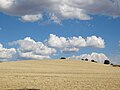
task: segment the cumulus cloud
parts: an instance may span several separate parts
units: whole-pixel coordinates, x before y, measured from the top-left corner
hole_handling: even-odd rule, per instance
[[[47,45],[46,47],[42,42],[37,42],[30,38],[31,37],[27,37],[22,40],[18,40],[11,43],[9,44],[14,45],[18,45],[17,52],[18,52],[18,56],[19,58],[28,59],[43,59],[50,58],[50,55],[54,54],[56,51],[55,49],[51,48],[50,49]]]
[[[36,15],[26,15],[22,16],[20,20],[22,20],[24,22],[34,22],[39,20],[42,19],[42,15],[40,14]]]
[[[24,53],[24,52],[19,51],[18,50],[19,54],[18,58],[21,59],[33,59],[31,60],[35,59],[34,60],[46,59],[50,59],[50,56],[48,55],[43,56],[45,55],[39,55],[35,54],[32,52],[28,52]]]
[[[63,37],[59,37],[53,34],[50,34],[47,40],[46,39],[44,43],[43,43],[39,41],[36,41],[29,37],[27,37],[23,39],[15,41],[9,43],[9,45],[14,46],[16,47],[14,48],[9,48],[11,49],[4,48],[2,44],[0,44],[0,60],[4,60],[21,59],[46,59],[51,58],[51,56],[56,54],[58,50],[59,51],[62,53],[66,53],[66,54],[78,52],[82,47],[91,47],[100,48],[104,48],[105,44],[103,39],[100,37],[93,36],[85,38],[81,37],[82,36],[74,37],[76,36],[68,38]]]
[[[79,48],[71,47],[72,48],[68,47],[70,48],[64,48],[60,51],[63,53],[70,54],[68,53],[73,53],[79,51]]]
[[[61,20],[68,19],[75,19],[84,20],[88,20],[92,19],[91,15],[103,15],[115,17],[120,17],[120,0],[0,0],[0,12],[6,13],[6,14],[15,16],[19,16],[24,20],[31,21],[32,18],[32,21],[36,21],[40,20],[41,16],[40,17],[36,15],[44,15],[42,16],[48,15],[49,18],[50,16],[50,20],[52,20],[57,23],[60,23]]]
[[[65,53],[67,54],[77,52],[82,48],[85,47],[104,48],[105,46],[104,40],[100,37],[93,36],[85,38],[81,37],[82,36],[74,37],[76,36],[72,37],[68,37],[68,38],[63,37],[59,37],[53,34],[50,34],[47,40],[46,39],[44,43],[43,43],[39,41],[36,41],[29,37],[27,37],[23,39],[15,41],[9,43],[9,45],[14,46],[15,46],[15,48],[11,48],[9,49],[5,48],[4,49],[2,44],[0,44],[0,60],[12,60],[13,58],[18,59],[47,59],[51,58],[51,56],[56,54],[58,49],[61,53]],[[102,60],[108,59],[106,55],[102,53],[94,53],[94,52],[91,54],[85,54],[78,56],[73,56],[69,58],[73,59],[77,59],[88,58],[90,60],[94,59],[95,60],[99,61],[97,62],[102,62]]]
[[[86,59],[86,57],[89,61],[94,60],[100,63],[103,63],[105,59],[106,60],[110,60],[109,59],[105,54],[101,53],[98,53],[94,52],[90,54],[83,54],[79,56],[72,55],[74,56],[68,58],[73,59],[77,59],[81,60],[82,59]]]
[[[87,39],[82,38],[81,36],[77,37],[66,38],[64,37],[59,37],[53,34],[50,34],[49,38],[48,39],[47,41],[46,39],[47,44],[52,47],[59,49],[60,49],[61,52],[65,53],[69,53],[79,51],[80,48],[85,47],[101,48],[104,48],[105,47],[105,43],[103,39],[100,37],[93,36],[89,37],[87,37]]]
[[[104,41],[101,37],[91,36],[92,37],[87,37],[86,44],[88,46],[98,48],[104,48],[105,47],[104,42]]]
[[[6,61],[6,60],[11,59],[15,56],[12,56],[16,54],[16,49],[14,48],[9,48],[11,49],[4,48],[2,44],[0,42],[0,61],[3,60],[1,61]]]

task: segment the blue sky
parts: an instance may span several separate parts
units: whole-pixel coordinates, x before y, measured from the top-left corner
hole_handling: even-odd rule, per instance
[[[95,15],[91,15],[89,16],[93,18],[90,20],[81,20],[77,18],[72,17],[72,19],[70,18],[65,19],[61,19],[60,24],[56,23],[53,21],[49,21],[47,16],[48,15],[44,16],[44,19],[31,22],[27,21],[20,20],[20,16],[13,14],[14,15],[9,15],[12,13],[8,13],[6,14],[7,11],[1,10],[0,15],[0,42],[4,47],[5,48],[14,48],[14,45],[12,46],[7,43],[11,42],[21,40],[27,37],[30,37],[37,42],[38,41],[43,42],[44,44],[44,40],[48,39],[49,35],[52,34],[53,34],[59,37],[66,37],[64,38],[72,37],[76,37],[81,36],[84,38],[86,38],[95,35],[93,36],[101,37],[105,42],[105,48],[89,48],[91,47],[80,48],[80,50],[76,52],[67,54],[63,53],[57,52],[58,55],[54,55],[50,57],[54,58],[58,58],[62,56],[70,57],[70,56],[74,55],[78,56],[82,54],[89,54],[93,52],[102,53],[103,53],[108,57],[114,62],[116,62],[120,63],[119,59],[118,61],[120,54],[120,48],[119,44],[120,38],[120,19],[119,17],[115,18],[112,17],[114,16],[104,15],[98,15],[100,14]],[[113,61],[114,57],[119,57],[114,60]]]

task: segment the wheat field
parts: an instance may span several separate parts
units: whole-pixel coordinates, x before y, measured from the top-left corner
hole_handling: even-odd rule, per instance
[[[76,60],[29,60],[27,61],[20,61],[8,62],[4,62],[0,63],[0,90],[8,89],[9,90],[120,90],[120,68],[118,67],[113,67],[109,65],[100,64],[96,63],[82,61]]]

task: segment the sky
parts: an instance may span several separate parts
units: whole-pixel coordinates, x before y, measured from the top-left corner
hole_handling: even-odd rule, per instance
[[[87,58],[90,60],[94,59],[99,62],[103,62],[103,60],[108,59],[113,63],[120,64],[120,28],[120,1],[118,0],[70,0],[72,1],[64,0],[10,0],[0,0],[0,60],[3,61],[24,60],[33,59],[33,60],[38,59],[54,59],[62,57],[62,56],[67,57],[71,59],[78,59]]]

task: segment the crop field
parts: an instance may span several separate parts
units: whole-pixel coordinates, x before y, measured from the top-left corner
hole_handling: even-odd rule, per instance
[[[8,89],[9,90],[120,90],[120,68],[118,67],[112,67],[111,65],[107,65],[89,62],[82,61],[76,60],[26,60],[28,61],[23,61],[5,62],[1,62],[0,65],[0,90]]]

